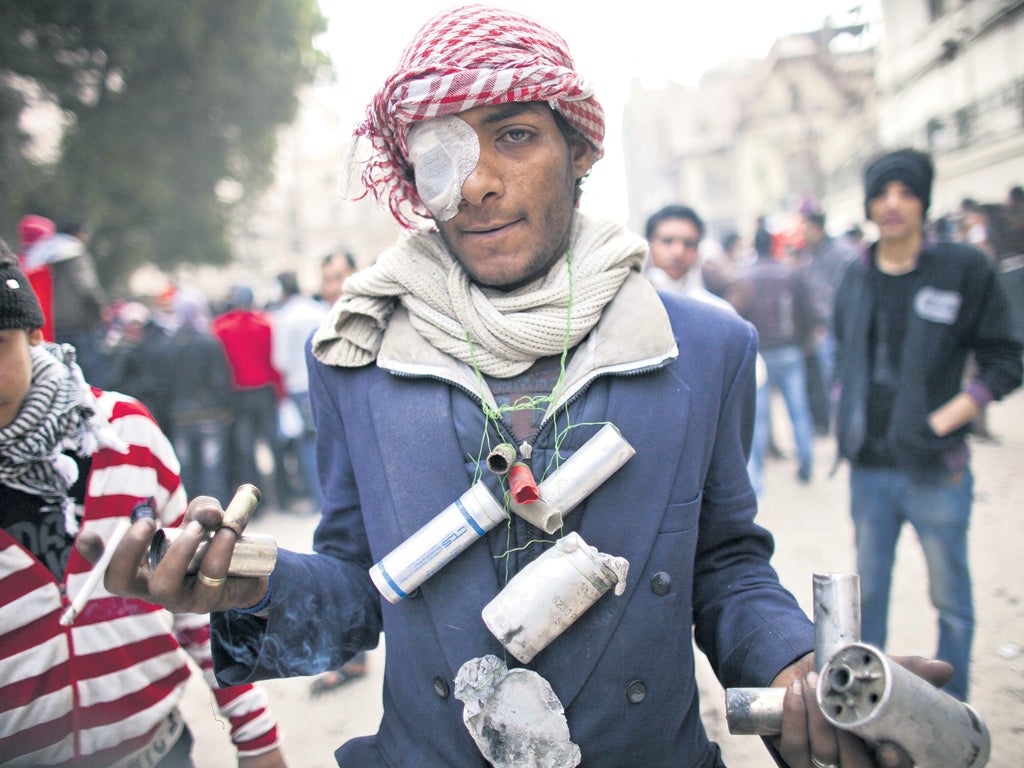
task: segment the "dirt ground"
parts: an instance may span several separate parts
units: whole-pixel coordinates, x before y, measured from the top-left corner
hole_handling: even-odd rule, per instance
[[[1024,525],[1024,391],[990,407],[989,424],[999,443],[974,442],[975,501],[970,542],[977,620],[971,675],[971,703],[988,726],[992,743],[989,767],[998,768],[1021,766],[1024,749],[1024,587],[1021,542]],[[759,521],[775,533],[777,549],[774,562],[781,579],[810,614],[813,573],[852,573],[854,560],[845,468],[829,478],[834,451],[832,439],[818,438],[814,479],[808,487],[797,483],[795,460],[774,460],[766,468],[766,490]],[[332,768],[334,749],[350,737],[374,732],[381,715],[380,689],[384,663],[383,645],[369,655],[370,675],[315,699],[309,695],[310,677],[264,683],[282,730],[284,755],[292,768]],[[889,652],[933,656],[936,645],[936,617],[928,599],[924,561],[912,529],[906,527],[899,546],[891,611]],[[724,694],[702,657],[697,660],[704,719],[712,738],[721,743],[727,764],[741,768],[772,768],[774,764],[756,736],[730,736],[725,725]],[[182,708],[198,742],[194,755],[197,768],[222,768],[234,762],[225,722],[216,717],[208,691],[192,676]],[[275,534],[281,546],[300,551],[308,551],[316,519],[263,511],[250,528]],[[780,443],[790,445],[783,411],[779,410]]]

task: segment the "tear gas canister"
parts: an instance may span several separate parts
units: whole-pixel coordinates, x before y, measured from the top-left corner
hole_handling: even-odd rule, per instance
[[[398,603],[470,545],[508,517],[483,481],[478,481],[465,493],[373,566],[369,572],[373,582],[381,594],[391,603]]]
[[[616,594],[623,594],[629,564],[624,558],[607,555],[588,545],[575,531],[556,541],[554,545],[512,578],[504,588],[483,608],[482,617],[489,630],[516,659],[525,664],[561,634],[614,585]]]
[[[871,742],[891,742],[900,746],[919,768],[980,768],[987,763],[990,751],[989,731],[975,710],[889,659],[878,648],[862,643],[854,643],[837,650],[821,670],[817,690],[817,698],[824,716],[836,727],[852,732]]]

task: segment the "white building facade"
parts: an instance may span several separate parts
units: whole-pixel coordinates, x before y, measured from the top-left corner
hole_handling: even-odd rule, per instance
[[[932,208],[933,215],[955,211],[965,197],[984,202],[1003,202],[1011,185],[1024,184],[1024,0],[883,0],[885,34],[878,47],[879,137],[883,147],[912,146],[932,152],[937,165]]]

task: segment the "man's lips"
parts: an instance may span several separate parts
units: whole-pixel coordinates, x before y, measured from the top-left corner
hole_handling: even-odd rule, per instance
[[[464,226],[462,229],[463,234],[467,236],[486,236],[500,233],[510,228],[516,224],[518,220],[501,223],[474,224],[469,226]]]
[[[880,224],[883,225],[902,225],[904,222],[904,217],[899,215],[887,215],[882,218]]]

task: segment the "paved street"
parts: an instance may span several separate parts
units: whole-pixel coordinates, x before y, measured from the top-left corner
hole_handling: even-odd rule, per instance
[[[999,443],[973,444],[976,500],[970,540],[978,619],[974,650],[971,703],[987,723],[993,740],[991,768],[1014,768],[1024,753],[1024,585],[1020,538],[1024,528],[1024,393],[1019,392],[1005,402],[991,406],[989,427],[1000,439]],[[818,439],[814,480],[808,487],[797,483],[795,461],[773,460],[766,468],[766,490],[760,521],[777,535],[775,565],[782,579],[809,613],[812,605],[811,583],[814,572],[852,572],[853,553],[845,468],[828,478],[834,451],[831,439]],[[380,684],[383,668],[383,647],[370,654],[370,676],[315,699],[308,696],[309,678],[265,683],[283,729],[285,754],[292,768],[329,768],[334,765],[333,750],[348,737],[373,732],[381,715]],[[923,559],[911,529],[906,530],[901,540],[894,586],[889,651],[898,654],[935,654],[935,614],[928,601]],[[725,728],[724,694],[702,661],[698,672],[701,682],[704,717],[713,738],[722,744],[728,765],[743,768],[770,768],[774,766],[757,737],[730,737]],[[184,710],[200,745],[196,755],[196,768],[222,768],[234,761],[225,723],[215,720],[210,697],[197,682],[189,684]],[[283,547],[307,551],[316,518],[264,513],[251,526],[253,530],[273,533]],[[779,411],[779,441],[790,446],[783,411]]]

